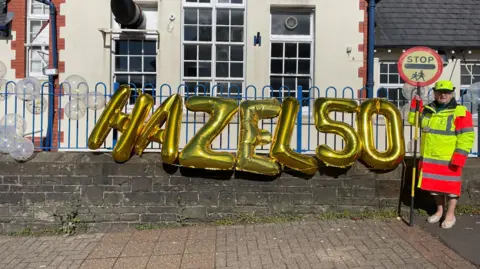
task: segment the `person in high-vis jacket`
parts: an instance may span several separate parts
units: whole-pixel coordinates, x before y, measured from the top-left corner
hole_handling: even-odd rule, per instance
[[[445,197],[448,197],[448,208],[441,227],[445,229],[451,228],[457,222],[454,214],[457,201],[461,194],[461,179],[462,171],[474,142],[475,137],[472,116],[465,106],[457,104],[454,95],[455,89],[451,81],[442,80],[437,82],[433,88],[435,101],[424,106],[420,97],[416,96],[412,101],[408,118],[409,123],[413,125],[415,121],[415,114],[416,102],[419,102],[419,126],[422,131],[419,163],[418,167],[420,172],[418,187],[435,195],[437,207],[437,212],[426,220],[430,223],[436,223],[440,221],[444,213]]]

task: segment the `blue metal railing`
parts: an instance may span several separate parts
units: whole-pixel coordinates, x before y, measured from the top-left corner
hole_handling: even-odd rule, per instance
[[[237,100],[238,104],[243,100],[258,100],[275,97],[281,101],[288,96],[295,96],[302,105],[297,117],[297,121],[291,144],[292,148],[298,152],[313,154],[318,145],[325,144],[336,150],[342,149],[344,145],[343,139],[337,135],[321,133],[316,130],[313,114],[313,107],[314,100],[320,97],[345,98],[356,100],[359,104],[367,98],[367,88],[357,89],[350,87],[338,88],[331,86],[323,89],[316,86],[306,89],[300,87],[293,89],[283,85],[280,90],[274,91],[272,86],[267,85],[260,88],[250,84],[242,89],[235,85],[227,88],[217,85],[209,87],[198,85],[192,88],[186,84],[182,84],[175,88],[168,84],[163,84],[158,87],[154,85],[146,85],[141,90],[131,84],[132,92],[129,105],[125,107],[124,112],[130,113],[139,91],[150,94],[154,97],[155,103],[151,113],[169,96],[176,93],[181,94],[186,99],[192,96],[206,96],[215,95]],[[64,106],[76,96],[64,94],[64,83],[60,84],[60,89],[56,92],[51,89],[52,85],[47,82],[42,84],[40,107],[48,106],[47,102],[50,98],[50,92],[54,92],[56,120],[52,125],[55,129],[52,147],[47,147],[46,139],[48,124],[48,115],[47,110],[38,116],[28,112],[27,103],[19,99],[14,92],[15,82],[10,81],[0,89],[0,97],[2,93],[6,98],[0,98],[0,110],[5,114],[15,113],[23,117],[27,123],[26,137],[31,138],[35,143],[38,150],[88,151],[88,137],[103,110],[93,110],[87,109],[84,117],[78,120],[70,120],[64,114]],[[238,112],[230,123],[217,138],[212,145],[213,149],[233,152],[237,150],[240,116]],[[184,109],[184,114],[182,119],[181,148],[185,145],[208,120],[208,114],[190,111]],[[379,88],[373,96],[385,98],[397,105],[401,109],[408,102],[398,89]],[[374,119],[375,144],[379,150],[386,149],[386,140],[385,125],[381,116],[377,115]],[[118,87],[118,84],[111,87],[99,81],[90,91],[96,91],[102,94],[108,101]],[[355,114],[335,112],[331,114],[332,119],[356,126]],[[109,151],[113,149],[118,137],[117,131],[112,130],[100,151]],[[410,145],[413,135],[413,128],[404,120],[405,141],[407,145],[407,152],[411,152]],[[273,134],[276,126],[276,119],[262,120],[259,126]],[[471,101],[473,96],[468,91],[462,90],[467,94],[460,97],[459,102],[465,105],[472,111],[474,105]],[[162,147],[157,143],[151,143],[146,151],[158,151]],[[260,146],[258,152],[268,152],[269,145]],[[478,142],[470,156],[478,156]],[[0,118],[4,117],[0,112]]]

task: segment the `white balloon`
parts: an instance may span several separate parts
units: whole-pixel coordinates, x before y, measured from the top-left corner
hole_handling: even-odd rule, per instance
[[[84,99],[87,106],[89,108],[93,110],[98,110],[104,108],[106,101],[105,95],[97,91],[93,91],[95,92],[91,92],[87,93]]]
[[[86,96],[84,95],[89,92],[89,87],[87,81],[82,77],[78,75],[72,75],[68,77],[67,77],[62,85],[62,86],[66,95],[73,95],[73,98],[78,98],[82,99]]]
[[[5,80],[0,78],[0,101],[4,101],[4,100],[9,98],[14,92],[14,84],[12,83],[7,85],[8,81]]]
[[[408,103],[404,105],[401,109],[401,113],[402,117],[404,120],[408,120],[408,115],[410,111],[411,103],[412,102],[408,102]]]
[[[10,153],[13,147],[15,141],[18,137],[16,133],[14,128],[10,126],[6,127],[1,125],[0,130],[0,153]]]
[[[16,134],[22,137],[25,133],[27,128],[27,124],[24,118],[18,114],[11,113],[13,114],[8,114],[3,117],[0,121],[0,126],[3,127],[10,127],[14,129]]]
[[[86,107],[85,103],[80,99],[72,99],[71,101],[67,103],[64,110],[65,114],[68,118],[73,120],[77,120],[83,117],[86,113],[87,108]]]
[[[27,160],[33,155],[34,151],[34,146],[33,142],[29,139],[23,137],[18,139],[14,142],[14,146],[10,153],[9,153],[11,157],[18,161],[25,161]]]
[[[402,88],[402,93],[403,97],[409,101],[411,101],[414,95],[416,95],[420,96],[423,100],[427,99],[429,89],[427,86],[419,87],[419,89],[415,86],[405,83]]]
[[[27,109],[30,113],[35,114],[41,114],[47,110],[48,106],[48,104],[46,98],[42,97],[41,99],[36,99],[31,101],[27,101],[26,106]]]
[[[18,99],[26,101],[33,100],[39,98],[41,94],[41,85],[39,80],[35,78],[31,77],[22,80],[17,83],[15,88],[15,92]]]

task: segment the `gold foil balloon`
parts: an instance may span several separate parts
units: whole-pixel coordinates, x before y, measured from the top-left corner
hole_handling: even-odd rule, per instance
[[[188,143],[180,154],[179,159],[180,164],[185,167],[224,170],[232,170],[235,165],[235,158],[233,154],[225,152],[216,152],[211,149],[211,145],[213,141],[222,131],[228,124],[238,110],[237,100],[231,99],[212,97],[207,97],[195,96],[187,99],[186,104],[187,109],[191,111],[204,112],[210,115],[210,119],[195,135]]]
[[[391,103],[382,99],[370,99],[361,104],[361,111],[359,115],[359,132],[364,141],[364,147],[361,159],[370,166],[376,169],[380,169],[384,170],[389,169],[393,169],[401,163],[405,155],[405,144],[403,132],[402,118],[399,110]],[[384,116],[386,120],[387,149],[383,153],[377,150],[374,143],[374,132],[372,128],[372,116],[375,114],[379,114]]]
[[[300,108],[299,102],[294,98],[288,97],[284,99],[276,128],[275,133],[270,151],[270,156],[282,164],[288,167],[306,174],[311,175],[315,174],[318,168],[318,163],[315,158],[300,154],[294,151],[290,148],[290,144],[295,124],[296,118]]]
[[[315,101],[314,108],[314,116],[316,127],[319,132],[330,133],[336,134],[340,136],[344,139],[344,148],[340,151],[336,151],[325,145],[318,146],[316,153],[318,158],[328,166],[341,167],[346,167],[352,165],[357,159],[360,156],[362,147],[360,137],[352,126],[342,122],[334,121],[329,118],[329,113],[333,111],[356,113],[358,110],[358,105],[354,100],[334,98],[319,98]]]
[[[122,134],[118,140],[116,144],[112,153],[114,160],[118,162],[123,162],[127,161],[130,157],[132,153],[137,139],[141,134],[143,124],[145,120],[153,107],[154,101],[151,95],[141,94],[137,97],[132,113],[125,122],[121,121],[122,122],[118,126],[112,125],[121,131],[122,129]]]
[[[142,155],[144,150],[151,141],[154,141],[162,144],[162,162],[169,164],[173,164],[177,159],[179,152],[179,147],[181,126],[183,105],[183,101],[181,95],[175,94],[167,98],[155,112],[142,129],[135,146],[135,152],[140,155]],[[160,128],[165,124],[165,130]]]
[[[280,168],[274,159],[255,155],[255,146],[264,145],[270,143],[272,138],[270,133],[265,130],[260,130],[258,126],[259,121],[263,119],[275,118],[279,113],[281,109],[281,105],[277,99],[266,99],[268,100],[243,101],[240,106],[240,134],[239,138],[236,165],[236,170],[267,175],[276,175],[280,173]]]
[[[130,97],[131,90],[128,86],[122,85],[114,94],[104,110],[97,121],[92,132],[91,133],[88,140],[88,147],[93,150],[98,149],[104,142],[106,138],[112,129],[111,122],[115,122],[118,121],[119,115],[122,114],[121,111],[127,103]],[[128,115],[122,117],[125,121],[128,117]]]

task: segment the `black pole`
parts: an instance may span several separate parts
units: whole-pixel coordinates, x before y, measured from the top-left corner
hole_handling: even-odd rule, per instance
[[[417,154],[418,129],[419,123],[419,116],[420,104],[419,100],[416,100],[415,112],[415,116],[414,141],[414,147],[413,162],[412,181],[411,192],[410,213],[410,219],[409,226],[413,227],[414,223],[414,208],[415,186],[416,180],[418,177]],[[417,93],[419,97],[420,95],[420,87],[417,83]]]

